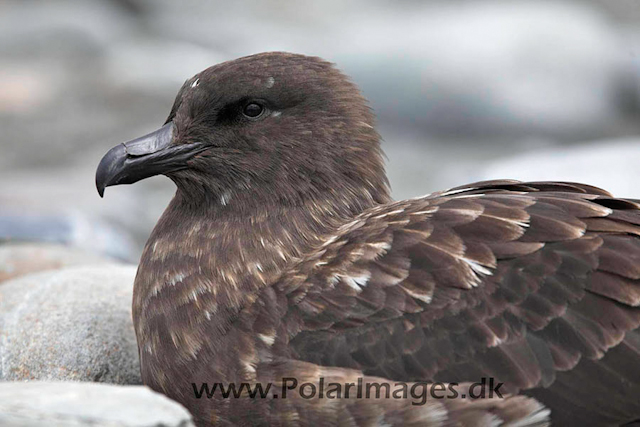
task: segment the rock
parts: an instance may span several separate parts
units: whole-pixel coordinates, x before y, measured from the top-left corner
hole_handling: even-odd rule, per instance
[[[0,382],[0,425],[7,427],[40,427],[44,425],[83,427],[193,427],[190,414],[184,407],[161,394],[154,392],[145,386],[123,386],[89,383],[59,382]]]
[[[94,218],[78,212],[73,213],[59,212],[44,213],[26,212],[18,206],[10,208],[7,212],[0,213],[0,239],[23,242],[30,241],[55,243],[72,246],[96,253],[103,253],[118,259],[132,261],[137,258],[137,252],[133,242],[128,234],[108,224],[101,218]]]
[[[619,197],[634,198],[640,198],[640,170],[637,165],[640,154],[640,139],[621,139],[609,141],[599,141],[567,147],[550,147],[499,159],[487,164],[469,178],[474,181],[481,180],[508,178],[529,181],[551,180],[580,182],[600,187]]]
[[[411,128],[381,127],[380,132],[383,137],[382,146],[388,158],[386,169],[391,185],[393,197],[397,200],[425,195],[432,192],[467,184],[478,179],[478,171],[488,164],[495,162],[497,158],[518,155],[525,151],[534,151],[540,148],[547,149],[550,143],[544,139],[517,138],[505,135],[501,137],[470,136],[453,138],[427,134]]]
[[[170,180],[159,176],[134,185],[107,189],[106,200],[99,200],[93,184],[95,168],[103,154],[114,145],[152,131],[164,123],[180,84],[200,69],[220,61],[267,50],[285,50],[327,57],[352,76],[370,99],[380,119],[395,197],[413,196],[465,183],[462,174],[477,170],[480,161],[517,152],[502,140],[545,136],[568,141],[638,134],[637,110],[640,97],[640,38],[635,4],[605,0],[540,2],[495,0],[481,2],[457,1],[403,2],[402,6],[388,0],[364,1],[287,2],[132,0],[56,0],[45,2],[5,0],[0,7],[0,141],[11,148],[0,155],[0,220],[8,236],[22,240],[35,239],[68,244],[135,263],[151,230],[175,190]],[[403,137],[384,129],[407,130],[412,140],[402,141]],[[620,117],[634,107],[637,113]]]
[[[48,73],[43,70],[39,72],[21,64],[6,64],[0,72],[0,114],[4,114],[14,116],[22,114],[27,115],[31,112],[43,107],[52,102],[57,94],[54,88],[56,80],[56,72],[50,72]]]
[[[141,182],[135,186],[127,186],[106,189],[105,199],[100,199],[95,188],[95,168],[101,156],[110,147],[104,147],[92,162],[87,161],[72,168],[41,169],[37,168],[20,171],[7,171],[0,174],[0,239],[40,241],[70,245],[130,262],[136,262],[153,226],[168,203],[175,189],[170,180],[164,177],[157,177]]]
[[[225,5],[226,14],[216,13],[219,3],[151,1],[140,0],[154,12],[151,24],[163,36],[213,47],[225,46],[224,59],[267,50],[285,50],[321,56],[335,62],[359,84],[372,103],[382,122],[400,123],[442,133],[458,134],[542,132],[554,135],[583,137],[590,132],[601,134],[616,126],[613,119],[621,114],[619,95],[621,76],[633,72],[633,60],[628,53],[623,30],[599,8],[592,5],[563,1],[542,4],[533,0],[512,2],[498,0],[478,2],[456,1],[411,2],[400,6],[387,1],[372,2],[358,1],[348,2],[328,1],[314,7],[306,2],[293,2],[276,6],[268,2],[255,5],[246,1]],[[268,41],[254,37],[254,33],[269,34]],[[252,32],[237,32],[235,28],[250,28]],[[237,18],[229,21],[227,13]]]
[[[188,78],[214,64],[222,61],[221,57],[211,50],[201,47],[196,44],[176,41],[171,39],[151,38],[140,37],[126,40],[111,46],[106,59],[108,67],[105,74],[110,84],[124,90],[131,90],[167,93],[167,98],[172,99],[177,91]]]
[[[43,243],[9,243],[0,245],[0,282],[16,277],[31,273],[47,270],[59,269],[65,267],[92,264],[101,264],[112,262],[112,260],[103,256],[92,253],[85,250],[59,245]]]
[[[111,42],[132,30],[133,21],[128,15],[113,7],[107,2],[96,0],[69,0],[65,1],[55,1],[39,4],[17,1],[9,2],[11,7],[7,4],[3,4],[3,12],[0,16],[0,53],[7,55],[26,56],[36,54],[41,55],[82,54],[93,56]]]
[[[73,267],[23,276],[3,283],[0,288],[0,380],[67,380],[104,382],[120,384],[141,384],[137,346],[131,318],[132,290],[136,268],[132,266],[107,265],[98,267]]]
[[[617,97],[619,76],[630,71],[630,61],[621,60],[625,55],[615,25],[596,10],[575,3],[491,2],[457,2],[407,9],[397,15],[377,14],[331,32],[343,42],[321,47],[317,54],[330,55],[352,75],[372,101],[382,120],[394,120],[442,133],[515,133],[536,131],[556,135],[583,135],[613,126],[613,118],[621,114]]]

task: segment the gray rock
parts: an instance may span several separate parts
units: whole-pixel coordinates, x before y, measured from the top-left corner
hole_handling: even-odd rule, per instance
[[[410,124],[417,123],[428,129],[445,133],[510,132],[533,131],[568,135],[602,131],[602,127],[611,127],[613,118],[620,112],[617,83],[622,73],[628,72],[629,62],[623,62],[619,37],[613,24],[595,10],[575,3],[504,2],[490,1],[454,3],[418,7],[390,16],[385,12],[340,28],[331,33],[344,42],[319,47],[318,54],[330,55],[358,80],[383,120],[394,120]]]
[[[0,16],[0,53],[20,56],[34,54],[55,56],[60,54],[79,53],[90,55],[95,55],[110,42],[131,30],[132,19],[117,8],[111,7],[110,2],[95,0],[68,0],[64,1],[53,1],[40,4],[28,2],[11,2],[11,7],[3,7],[3,12]]]
[[[522,150],[508,139],[537,138],[571,141],[638,134],[637,108],[640,97],[640,38],[637,24],[640,10],[635,3],[598,0],[548,2],[493,0],[481,2],[436,0],[427,2],[379,0],[288,2],[133,0],[52,0],[45,2],[3,1],[0,22],[0,146],[10,147],[0,155],[0,214],[14,239],[38,238],[72,245],[135,262],[150,232],[175,189],[170,180],[160,176],[129,186],[109,188],[105,200],[98,199],[93,183],[97,161],[111,146],[154,130],[164,122],[180,84],[202,68],[226,59],[267,50],[286,50],[327,57],[351,75],[369,97],[379,117],[389,161],[389,171],[396,197],[413,196],[464,183],[487,162]]]
[[[9,171],[0,173],[0,239],[28,240],[67,244],[127,261],[137,262],[143,245],[150,233],[153,226],[176,190],[171,181],[164,177],[156,177],[142,182],[138,185],[108,188],[104,199],[100,199],[95,188],[95,168],[101,156],[110,147],[105,147],[93,160],[72,168],[38,169],[29,169],[22,171]]]
[[[550,147],[499,159],[489,163],[478,169],[469,179],[475,181],[479,180],[508,178],[529,181],[551,180],[580,182],[600,187],[619,197],[634,198],[640,198],[640,189],[637,184],[640,180],[640,170],[637,165],[640,154],[640,139],[621,139],[608,141],[599,141],[568,147]]]
[[[140,384],[138,351],[131,318],[132,289],[136,268],[132,266],[107,265],[98,267],[75,267],[27,275],[3,283],[0,287],[0,380],[64,380],[104,382],[122,384]]]
[[[429,135],[411,128],[381,127],[380,131],[383,138],[382,146],[388,158],[386,167],[392,190],[392,196],[396,199],[410,198],[469,183],[478,179],[477,173],[487,165],[495,162],[497,158],[519,155],[524,152],[549,149],[551,142],[543,139],[517,138],[507,136],[486,138],[472,136],[452,138]]]
[[[7,212],[0,212],[0,240],[4,240],[28,242],[47,242],[73,246],[94,252],[101,252],[122,260],[132,260],[137,258],[133,242],[128,234],[108,224],[101,218],[92,217],[78,212],[72,213],[59,212],[43,213],[26,212],[18,206],[10,208]]]
[[[222,62],[222,58],[213,51],[194,44],[169,39],[143,37],[125,39],[120,43],[111,45],[106,59],[107,67],[105,76],[113,87],[125,90],[168,93],[167,99],[171,99],[186,80],[193,75],[214,64]]]
[[[92,253],[85,250],[61,245],[42,243],[8,243],[0,245],[0,282],[30,273],[48,270],[59,269],[64,267],[94,264],[101,264],[112,262],[112,260],[103,256]]]
[[[194,0],[178,2],[163,1],[144,2],[153,12],[152,24],[164,36],[214,46],[225,45],[224,59],[267,50],[283,50],[318,55],[334,61],[359,84],[384,122],[398,122],[444,133],[505,133],[531,131],[571,136],[605,132],[615,126],[613,119],[621,115],[619,95],[621,75],[633,73],[633,63],[624,46],[624,34],[612,19],[596,7],[578,2],[559,1],[542,4],[536,1],[426,2],[355,1],[351,2],[327,1],[315,7],[300,1],[277,5],[267,2],[257,5],[245,0],[224,4],[226,14],[215,13],[222,1],[204,3]],[[269,34],[268,39],[253,37],[254,33]],[[252,32],[237,32],[235,28],[253,28]]]
[[[0,382],[0,425],[8,427],[27,427],[56,426],[79,427],[85,426],[98,427],[188,427],[193,426],[189,412],[181,405],[143,386],[123,386],[89,383],[55,382]]]

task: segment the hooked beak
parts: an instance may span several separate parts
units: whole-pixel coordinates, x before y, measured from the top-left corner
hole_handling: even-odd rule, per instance
[[[122,184],[131,184],[143,179],[160,174],[165,174],[187,168],[187,161],[203,150],[202,145],[197,143],[176,145],[173,144],[174,124],[169,122],[157,130],[146,135],[128,142],[117,145],[107,152],[101,160],[96,171],[96,185],[99,195],[103,197],[105,187]]]

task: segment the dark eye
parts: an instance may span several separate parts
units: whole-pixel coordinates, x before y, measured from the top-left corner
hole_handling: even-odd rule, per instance
[[[243,114],[248,117],[251,118],[256,118],[260,116],[264,111],[264,107],[257,103],[253,102],[246,105],[243,110]]]

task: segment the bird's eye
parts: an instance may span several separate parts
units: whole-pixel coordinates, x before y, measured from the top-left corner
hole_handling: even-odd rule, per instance
[[[243,110],[243,114],[248,117],[251,118],[256,118],[260,116],[264,111],[264,107],[257,103],[253,102],[246,105]]]

